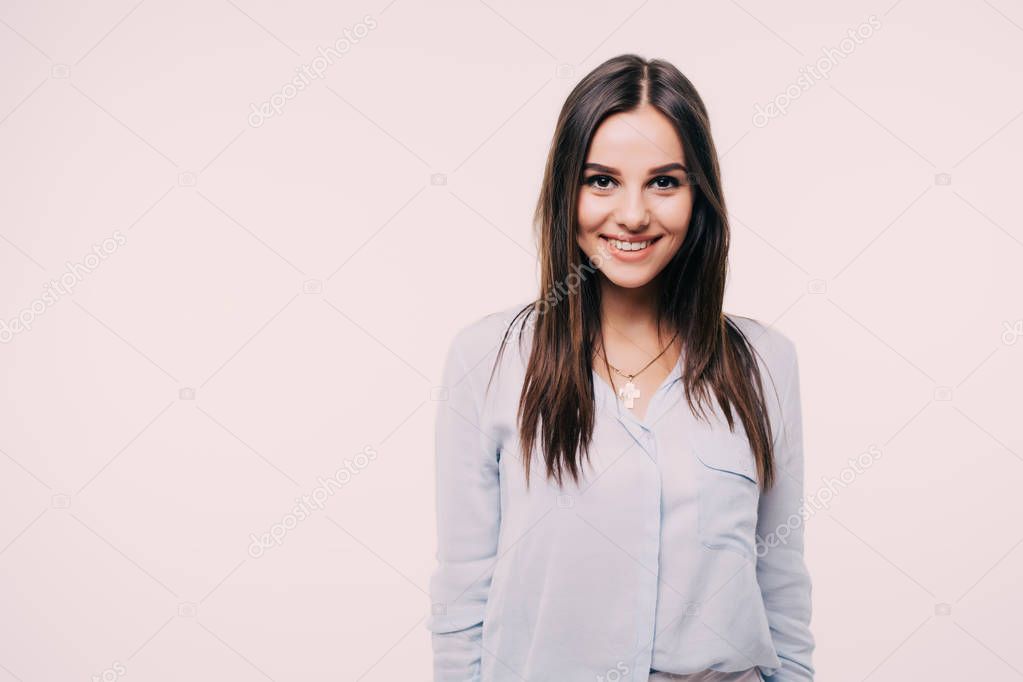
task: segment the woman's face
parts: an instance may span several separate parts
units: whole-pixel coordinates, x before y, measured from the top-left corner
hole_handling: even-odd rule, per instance
[[[578,224],[577,241],[580,247],[613,285],[628,288],[641,287],[651,282],[670,261],[681,246],[689,225],[693,200],[692,187],[688,184],[686,163],[681,142],[670,120],[649,104],[632,111],[615,114],[605,119],[595,132],[584,167],[577,205]]]

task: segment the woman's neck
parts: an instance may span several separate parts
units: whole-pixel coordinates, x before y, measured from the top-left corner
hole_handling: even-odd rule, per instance
[[[613,334],[637,341],[648,339],[658,340],[657,327],[657,283],[656,279],[641,287],[635,288],[626,288],[615,285],[604,278],[602,282],[601,297],[601,322],[606,335]],[[662,328],[661,336],[666,332]]]

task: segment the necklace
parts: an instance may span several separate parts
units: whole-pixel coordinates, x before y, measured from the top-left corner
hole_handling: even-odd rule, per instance
[[[640,391],[632,380],[648,368],[662,356],[671,347],[678,335],[677,332],[661,352],[642,368],[634,373],[630,374],[623,372],[611,364],[603,350],[603,342],[601,339],[601,354],[609,366],[619,375],[626,378],[627,382],[622,388],[617,391],[617,395],[623,402],[628,409],[633,409],[635,398],[641,397]]]

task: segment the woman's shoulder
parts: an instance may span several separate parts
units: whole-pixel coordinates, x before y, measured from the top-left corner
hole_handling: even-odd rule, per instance
[[[528,343],[531,338],[529,331],[532,327],[533,319],[533,301],[528,301],[505,307],[483,315],[471,318],[458,328],[451,341],[451,352],[456,351],[473,364],[490,354],[496,353],[506,334],[509,346],[517,345],[521,331],[523,344]]]
[[[796,344],[791,337],[778,329],[755,318],[728,313],[725,314],[728,319],[743,335],[751,344],[762,364],[766,366],[770,375],[779,384],[785,384],[788,376],[794,368],[797,358]]]

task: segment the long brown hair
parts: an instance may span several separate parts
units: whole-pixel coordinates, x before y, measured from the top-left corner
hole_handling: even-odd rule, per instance
[[[528,486],[533,446],[539,434],[548,477],[561,486],[565,470],[578,482],[581,468],[580,453],[588,459],[596,411],[591,359],[601,330],[599,278],[579,275],[595,269],[576,241],[576,204],[586,156],[595,131],[607,116],[650,104],[672,121],[682,143],[694,196],[693,208],[687,234],[676,255],[661,273],[657,309],[657,329],[663,323],[679,335],[684,354],[682,382],[691,412],[703,419],[703,403],[715,397],[733,431],[733,406],[741,419],[754,455],[762,490],[772,486],[774,478],[771,425],[766,410],[760,373],[751,343],[722,311],[730,233],[717,160],[706,109],[693,84],[675,67],[666,61],[627,54],[609,59],[584,77],[568,96],[557,122],[534,217],[541,269],[539,298],[521,309],[506,329],[495,364],[496,369],[514,323],[524,314],[533,332],[533,342],[518,406],[518,430]]]

